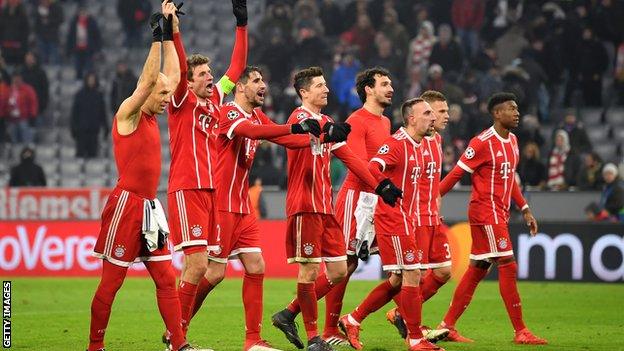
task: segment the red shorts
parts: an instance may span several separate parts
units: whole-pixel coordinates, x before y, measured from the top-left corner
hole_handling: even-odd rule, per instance
[[[218,240],[217,226],[218,222],[218,212],[216,206],[215,190],[201,189],[185,189],[168,194],[169,223],[175,252],[191,246],[208,246],[207,250],[217,249],[219,245]]]
[[[510,238],[507,224],[501,225],[492,224],[490,225],[471,225],[471,230],[472,244],[470,258],[474,260],[482,260],[490,258],[499,257],[512,256],[513,252],[512,243]]]
[[[385,271],[391,271],[412,270],[421,269],[420,259],[418,256],[417,244],[413,235],[403,235],[399,236],[391,235],[380,235],[378,232],[376,236],[379,249],[379,253],[382,263],[382,269]]]
[[[259,235],[260,233],[256,218],[254,214],[248,214],[234,213],[226,211],[219,211],[219,220],[218,231],[220,242],[218,249],[209,251],[209,259],[218,262],[227,263],[228,257],[235,256],[241,253],[261,252]]]
[[[93,256],[106,260],[118,266],[129,267],[133,262],[150,261],[162,261],[171,259],[171,254],[168,246],[151,252],[147,248],[142,232],[142,227],[144,203],[144,198],[119,188],[115,188],[109,196],[104,208],[101,219],[101,226],[98,238],[94,249]]]
[[[354,215],[360,195],[360,191],[343,186],[338,193],[335,204],[335,217],[342,228],[347,255],[356,255],[356,232],[357,228],[356,223],[356,219]],[[376,240],[374,240],[369,250],[370,253],[376,253],[378,250]]]
[[[415,235],[418,248],[418,256],[422,257],[421,262],[422,269],[432,269],[451,266],[451,257],[450,248],[446,234],[440,229],[442,229],[440,225],[436,225],[432,226],[415,226]]]
[[[346,260],[346,252],[342,232],[334,216],[330,214],[312,213],[300,213],[288,217],[287,226],[286,243],[287,263],[302,262],[319,262],[323,261],[327,262],[342,261]]]

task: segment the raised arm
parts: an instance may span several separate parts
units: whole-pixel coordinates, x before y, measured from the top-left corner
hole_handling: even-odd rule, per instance
[[[162,8],[164,16],[163,21],[163,60],[164,58],[163,71],[164,74],[168,79],[171,88],[176,88],[181,79],[180,74],[180,66],[177,53],[173,41],[173,28],[174,26],[179,28],[179,20],[176,14],[176,8],[174,4],[170,2],[163,2]]]
[[[179,21],[173,21],[173,41],[176,53],[178,57],[179,63],[179,77],[177,86],[172,97],[172,104],[174,108],[180,107],[182,102],[185,98],[188,91],[188,85],[187,74],[188,72],[187,59],[180,32],[179,27]]]
[[[138,80],[136,88],[130,97],[126,98],[120,106],[116,114],[118,125],[118,129],[129,122],[132,132],[138,119],[140,108],[147,99],[151,93],[156,84],[160,70],[161,59],[162,35],[162,28],[160,27],[159,20],[162,15],[158,13],[151,16],[150,24],[152,28],[153,39],[148,56],[143,67],[141,74]]]
[[[232,0],[233,12],[237,22],[235,36],[235,41],[229,67],[224,75],[217,83],[218,90],[222,93],[220,97],[221,99],[232,91],[235,85],[245,68],[247,63],[248,43],[247,20],[247,11],[246,0]]]

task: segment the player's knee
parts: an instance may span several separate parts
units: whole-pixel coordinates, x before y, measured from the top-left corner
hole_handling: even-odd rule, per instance
[[[389,275],[388,280],[391,286],[395,288],[401,285],[402,281],[402,275],[400,274],[395,274],[393,273]]]
[[[311,263],[301,263],[300,266],[298,276],[298,281],[302,283],[311,283],[315,281],[318,276],[319,270],[319,264]]]
[[[358,266],[358,261],[357,259],[355,260],[349,260],[347,264],[347,274],[351,275],[352,274],[355,272]]]
[[[206,274],[208,267],[208,265],[207,260],[193,260],[191,264],[191,262],[187,262],[187,268],[186,273],[193,278],[199,279]]]
[[[255,260],[249,264],[246,265],[246,272],[252,274],[263,274],[265,270],[265,263],[261,256],[258,260]]]
[[[406,270],[402,271],[402,284],[408,286],[416,286],[419,284],[420,278],[420,270],[416,269],[417,270]]]
[[[331,272],[331,275],[328,271],[328,277],[332,284],[336,284],[341,282],[342,281],[346,278],[348,273],[347,271],[347,267],[345,265],[344,269],[343,267],[338,267]]]
[[[219,284],[223,280],[225,276],[225,269],[226,264],[220,263],[211,260],[207,266],[206,272],[204,276],[208,281],[211,285],[215,286]]]
[[[439,279],[445,282],[449,280],[451,277],[451,268],[449,267],[442,267],[435,269],[433,272]]]

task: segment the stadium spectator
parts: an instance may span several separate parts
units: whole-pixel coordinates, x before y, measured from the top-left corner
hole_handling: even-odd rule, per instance
[[[369,61],[368,66],[373,67],[377,66],[384,67],[388,70],[398,83],[403,76],[404,61],[396,52],[394,43],[382,32],[378,32],[375,38],[375,45],[376,51]],[[399,85],[395,91],[397,100],[401,100]],[[418,95],[410,95],[414,97]]]
[[[547,176],[546,168],[540,157],[540,150],[538,145],[533,142],[527,142],[522,149],[522,156],[518,168],[518,172],[523,186],[527,187],[531,187],[535,189],[542,190],[546,184]]]
[[[341,39],[352,45],[356,46],[358,50],[357,56],[360,60],[362,62],[366,64],[372,55],[373,51],[373,45],[376,33],[375,29],[373,27],[369,16],[365,14],[358,15],[356,24],[341,35]]]
[[[451,27],[447,24],[441,24],[438,29],[438,41],[433,45],[429,61],[430,64],[439,64],[445,72],[452,72],[461,73],[463,66],[463,54],[460,45],[454,40]]]
[[[533,115],[528,114],[523,117],[521,126],[519,130],[515,131],[519,144],[519,148],[523,151],[526,144],[530,143],[535,143],[540,150],[544,146],[545,140],[542,134],[540,124],[537,118]]]
[[[463,112],[462,108],[460,104],[451,104],[449,107],[449,119],[445,133],[444,133],[446,137],[444,143],[446,145],[453,145],[457,146],[462,149],[466,148],[465,147],[465,141],[469,139],[470,136],[468,130],[468,119],[463,117]]]
[[[618,46],[617,50],[615,68],[614,73],[615,71],[615,86],[614,84],[616,95],[616,104],[620,105],[624,105],[624,41]]]
[[[39,186],[46,187],[46,176],[41,166],[35,163],[35,155],[34,151],[31,147],[25,146],[20,153],[20,163],[12,168],[10,174],[9,186],[14,187],[30,187]]]
[[[98,155],[99,135],[101,131],[107,136],[109,123],[106,116],[106,110],[103,93],[100,91],[98,79],[95,73],[91,72],[86,74],[83,87],[78,91],[74,97],[71,114],[71,132],[73,137],[76,142],[76,156],[84,158],[93,158]]]
[[[77,77],[79,79],[83,78],[83,72],[93,70],[94,60],[94,56],[101,50],[101,36],[99,27],[96,21],[88,12],[87,7],[80,7],[77,13],[72,20],[69,26],[68,34],[66,44],[66,52],[68,56],[74,57]]]
[[[571,109],[566,112],[564,119],[557,128],[565,130],[568,134],[570,147],[577,153],[583,153],[590,152],[593,147],[582,122],[577,121],[577,117],[575,112]]]
[[[384,11],[383,22],[379,30],[379,32],[384,34],[389,40],[396,53],[397,58],[404,62],[409,42],[409,35],[405,27],[399,21],[399,17],[397,11],[392,8],[388,8]],[[397,75],[401,72],[390,69],[390,72]],[[388,68],[388,65],[384,66]]]
[[[605,183],[600,202],[601,207],[607,210],[610,215],[624,222],[624,190],[621,184],[618,174],[618,169],[612,162],[605,165],[602,171],[602,175],[604,178]]]
[[[314,26],[306,27],[305,26],[296,32],[295,43],[296,41],[295,52],[295,56],[291,58],[292,62],[297,62],[297,64],[303,66],[319,62],[327,62],[329,55],[329,51],[324,39]]]
[[[19,65],[23,63],[25,53],[27,49],[30,32],[27,10],[21,0],[7,0],[5,5],[0,9],[0,47],[7,64],[12,65]]]
[[[424,21],[420,27],[418,34],[415,38],[410,41],[407,56],[406,72],[411,72],[415,69],[419,69],[424,73],[429,65],[429,59],[435,39],[433,27],[432,23],[428,21]]]
[[[266,218],[267,216],[267,212],[266,208],[267,206],[264,199],[262,195],[263,189],[262,184],[262,180],[259,178],[255,178],[254,182],[249,188],[249,198],[253,209],[253,213],[255,214],[257,219]]]
[[[568,134],[565,130],[559,129],[555,133],[554,145],[549,157],[548,166],[548,178],[547,185],[550,190],[564,190],[568,187],[576,185],[576,175],[580,168],[580,163],[578,155],[570,148],[570,143]]]
[[[577,177],[577,185],[580,190],[599,190],[602,188],[604,181],[602,177],[602,168],[603,164],[601,159],[599,155],[594,152],[591,152],[586,154],[583,161],[583,165]]]
[[[117,63],[115,76],[112,82],[110,96],[110,103],[111,111],[116,111],[126,97],[131,95],[135,88],[137,83],[137,78],[132,70],[131,70],[123,59]]]
[[[485,9],[485,0],[454,0],[451,9],[453,25],[457,31],[459,37],[465,52],[468,57],[475,57],[479,49],[479,32],[483,26]]]
[[[8,68],[4,59],[0,50],[0,84],[4,83],[6,84],[10,84],[10,80],[11,80],[9,72],[7,69]]]
[[[259,32],[260,36],[266,38],[271,37],[276,30],[280,32],[281,36],[285,38],[291,36],[292,30],[292,11],[290,7],[281,1],[280,1],[275,4],[269,6],[264,17],[259,24]]]
[[[331,91],[336,97],[340,106],[340,115],[347,115],[352,111],[360,107],[361,103],[355,89],[355,79],[357,74],[361,69],[361,63],[355,58],[353,53],[347,52],[340,60],[332,75],[331,84]]]
[[[337,4],[335,0],[322,0],[319,7],[319,13],[320,19],[325,30],[325,34],[332,37],[338,36],[344,29],[343,24],[343,12],[341,7]]]
[[[35,14],[35,25],[34,30],[36,34],[38,48],[43,63],[56,65],[60,63],[60,50],[59,52],[60,40],[59,34],[60,27],[64,20],[64,15],[63,8],[59,2],[55,0],[39,0],[34,12]]]
[[[42,116],[48,106],[49,96],[49,81],[46,73],[39,63],[36,55],[32,52],[28,52],[25,56],[25,63],[21,70],[22,77],[24,82],[33,87],[35,91],[38,101],[38,115]],[[37,123],[41,123],[41,118],[36,116]]]
[[[143,37],[142,35],[143,31],[141,29],[149,18],[151,10],[151,3],[147,0],[117,0],[117,12],[120,20],[121,20],[123,29],[125,33],[125,46],[132,48],[141,46]]]
[[[38,112],[38,103],[37,96],[33,87],[25,83],[19,70],[12,74],[10,86],[6,86],[0,90],[0,117],[4,116],[9,134],[13,143],[33,143],[33,134],[32,127],[35,123]]]
[[[293,26],[293,37],[299,37],[302,30],[310,30],[315,32],[317,36],[322,36],[324,32],[323,24],[319,18],[318,9],[315,2],[308,0],[299,0],[294,7]]]
[[[495,41],[494,46],[496,51],[497,63],[502,67],[510,65],[528,45],[528,42],[524,34],[524,27],[519,25],[515,25],[510,28],[500,37]]]
[[[409,73],[409,80],[407,83],[405,93],[404,95],[407,97],[416,96],[420,96],[424,89],[423,81],[422,76],[422,70],[418,68],[414,68]],[[401,126],[398,124],[397,128],[393,128],[392,130],[395,130]],[[397,84],[397,90],[401,86]],[[400,120],[398,123],[400,124]]]
[[[585,106],[602,106],[602,76],[609,64],[608,56],[603,44],[595,38],[593,31],[590,27],[585,27],[582,32],[582,39],[578,45],[575,55],[575,71],[582,93]]]

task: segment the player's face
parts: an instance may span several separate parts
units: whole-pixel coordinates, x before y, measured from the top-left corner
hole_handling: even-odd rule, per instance
[[[519,123],[519,112],[517,103],[514,101],[508,101],[499,105],[497,112],[496,110],[496,115],[500,122],[503,127],[507,129],[513,129],[517,127]]]
[[[308,101],[308,103],[314,106],[319,107],[325,107],[328,102],[328,96],[329,90],[327,86],[326,82],[323,76],[319,76],[313,78],[310,85],[308,89],[302,89],[302,99]]]
[[[439,132],[443,131],[446,127],[448,123],[449,119],[449,109],[448,105],[446,101],[435,101],[430,103],[431,108],[432,108],[436,117],[436,120],[434,124],[434,129]]]
[[[267,87],[265,83],[261,74],[256,71],[252,71],[246,83],[243,87],[244,93],[246,99],[252,106],[257,107],[262,106],[264,102],[264,98],[266,91]]]
[[[389,77],[377,74],[374,78],[375,80],[375,84],[373,88],[373,96],[376,102],[380,105],[385,108],[391,106],[393,94],[394,91],[392,87],[391,81]]]
[[[172,91],[168,80],[166,76],[161,73],[158,78],[157,83],[149,97],[147,102],[148,108],[152,114],[162,114],[167,107]]]
[[[198,66],[194,67],[193,72],[193,80],[189,82],[190,88],[195,94],[201,98],[206,99],[211,97],[213,93],[213,78],[210,67],[206,63]]]
[[[418,136],[423,137],[427,135],[433,128],[436,117],[433,110],[430,105],[426,102],[421,102],[413,105],[412,110],[413,117],[411,122]]]

